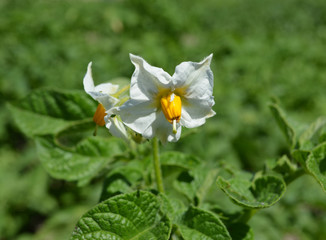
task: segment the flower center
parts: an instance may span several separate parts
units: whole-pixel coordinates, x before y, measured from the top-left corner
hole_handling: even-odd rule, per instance
[[[166,96],[162,97],[160,101],[161,103],[162,110],[167,120],[172,124],[173,124],[173,132],[176,133],[176,123],[180,121],[181,115],[181,110],[182,105],[181,98],[173,93]]]
[[[93,117],[93,121],[99,126],[104,126],[105,124],[105,122],[104,117],[106,116],[105,109],[102,104],[98,104],[98,106],[95,113]]]

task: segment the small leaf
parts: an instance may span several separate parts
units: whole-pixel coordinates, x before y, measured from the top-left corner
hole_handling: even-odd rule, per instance
[[[286,185],[284,181],[279,177],[271,175],[267,175],[258,177],[252,182],[246,179],[236,178],[226,180],[221,177],[219,177],[217,181],[217,185],[237,204],[244,207],[253,208],[264,208],[269,207],[276,203],[283,195],[286,189]]]
[[[55,178],[62,179],[70,181],[86,179],[94,176],[105,166],[113,160],[115,156],[123,153],[125,149],[125,145],[120,139],[112,138],[91,137],[84,140],[77,144],[75,148],[68,148],[56,143],[52,136],[36,137],[37,152],[44,167],[51,176]]]
[[[56,134],[62,130],[87,119],[91,120],[96,108],[96,103],[91,99],[82,91],[64,91],[44,89],[40,89],[33,92],[23,99],[16,103],[8,104],[10,110],[16,123],[22,132],[28,136],[32,137],[37,135]]]
[[[319,141],[319,137],[321,129],[323,129],[326,125],[326,117],[319,117],[316,121],[312,123],[306,131],[305,130],[301,136],[300,135],[299,141],[301,148],[302,149],[309,150],[314,146],[318,145]]]
[[[288,142],[291,146],[292,147],[294,147],[296,143],[296,139],[295,132],[288,122],[283,111],[282,110],[278,105],[273,103],[269,105],[271,111],[277,123],[284,134]]]
[[[190,207],[184,214],[179,224],[177,224],[179,228],[181,234],[184,240],[191,240],[195,239],[206,240],[224,240],[231,239],[229,233],[224,225],[220,220],[220,219],[210,212],[193,207]]]
[[[282,175],[282,176],[287,184],[296,179],[298,173],[300,175],[302,170],[302,174],[304,171],[301,169],[298,169],[297,165],[293,164],[286,155],[283,155],[282,157],[277,160],[276,164],[273,168],[272,170]]]
[[[297,162],[305,169],[306,169],[306,162],[310,153],[310,151],[302,150],[294,150],[292,153],[292,155],[293,159]]]
[[[289,174],[295,171],[296,170],[296,166],[292,164],[286,155],[283,155],[282,157],[277,160],[276,164],[273,168],[274,171],[279,173],[283,175]]]
[[[326,142],[324,142],[324,143],[318,146],[314,149],[313,150],[308,157],[307,162],[307,168],[308,170],[320,184],[325,192],[326,192]]]
[[[160,210],[160,204],[156,197],[151,193],[142,191],[138,191],[133,193],[120,195],[111,198],[99,204],[86,213],[78,222],[75,230],[72,235],[71,240],[100,240],[104,239],[131,240],[168,240],[170,235],[172,226],[170,220]]]

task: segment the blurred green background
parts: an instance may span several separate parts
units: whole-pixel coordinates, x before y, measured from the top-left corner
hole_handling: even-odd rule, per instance
[[[48,1],[32,0],[0,0],[0,103],[0,240],[15,239],[21,240],[42,239],[48,240],[68,238],[76,222],[83,213],[98,202],[101,189],[100,182],[93,181],[91,185],[80,188],[75,184],[50,178],[40,165],[33,142],[22,134],[14,124],[5,103],[20,99],[35,89],[43,87],[54,87],[62,89],[83,89],[82,82],[89,61],[93,61],[93,73],[96,83],[104,82],[117,77],[130,77],[134,69],[129,59],[128,53],[140,55],[152,65],[162,67],[172,75],[176,65],[183,61],[200,61],[210,53],[214,54],[212,68],[215,78],[214,94],[216,115],[194,133],[190,131],[179,142],[165,146],[165,150],[172,149],[194,154],[207,161],[224,161],[242,169],[253,172],[262,168],[266,160],[276,158],[287,152],[286,142],[268,109],[270,98],[277,98],[294,123],[308,124],[319,116],[326,114],[326,1],[322,0],[264,0],[209,0],[153,1],[137,0],[95,1],[59,0]],[[280,239],[289,240],[326,238],[326,195],[310,177],[306,176],[289,186],[285,196],[279,203],[268,209],[259,211],[249,223],[253,228],[256,239]]]

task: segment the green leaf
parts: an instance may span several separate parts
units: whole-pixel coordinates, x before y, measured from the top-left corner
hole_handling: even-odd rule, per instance
[[[161,193],[160,192],[157,196],[158,200],[159,200],[161,209],[169,218],[173,223],[176,222],[178,222],[180,218],[183,214],[185,212],[186,208],[181,200],[173,197],[171,196],[166,196],[165,194]]]
[[[284,134],[288,142],[291,146],[292,147],[294,147],[296,143],[296,138],[294,129],[291,127],[287,120],[285,116],[285,114],[282,110],[277,104],[274,103],[269,105],[271,111],[277,123]]]
[[[307,162],[307,167],[308,171],[312,174],[317,181],[322,187],[325,192],[326,192],[326,142],[313,149],[313,150],[308,157]]]
[[[282,157],[278,159],[275,165],[272,169],[273,171],[278,173],[281,174],[285,182],[288,184],[298,177],[298,176],[303,174],[304,172],[303,168],[298,168],[298,166],[290,161],[288,157],[285,155],[282,156]]]
[[[292,153],[292,155],[293,159],[297,162],[305,169],[307,168],[306,166],[306,162],[310,153],[310,151],[302,150],[294,150]]]
[[[299,141],[301,149],[309,150],[311,149],[319,143],[319,138],[320,132],[326,125],[326,117],[319,117],[316,121],[312,123],[306,131],[305,130],[301,136],[300,135]]]
[[[296,170],[296,166],[292,164],[286,155],[283,155],[282,157],[277,160],[276,164],[273,168],[274,171],[279,173],[283,175],[290,174]]]
[[[176,166],[181,167],[187,169],[192,169],[196,167],[200,164],[200,160],[194,156],[193,155],[185,154],[180,152],[176,152],[170,151],[172,152],[166,152],[162,153],[160,157],[161,165],[166,166]]]
[[[115,156],[122,154],[125,150],[125,145],[122,140],[114,138],[110,138],[90,137],[80,142],[73,148],[68,148],[57,143],[52,136],[37,137],[36,140],[37,152],[44,167],[51,176],[55,178],[62,179],[70,181],[87,179],[94,176],[114,159]]]
[[[161,212],[159,202],[155,196],[149,192],[137,191],[133,193],[120,195],[111,198],[99,204],[86,213],[78,222],[75,230],[72,235],[71,240],[85,240],[89,239],[91,240],[114,239],[121,240],[165,240],[169,239],[172,226],[170,220]]]
[[[124,193],[128,193],[133,192],[138,185],[142,184],[143,176],[143,167],[138,165],[142,164],[138,160],[134,160],[126,166],[115,167],[107,176],[105,179],[101,196],[101,201],[119,194]]]
[[[206,169],[202,167],[198,167],[195,169],[181,172],[177,179],[173,183],[174,188],[187,197],[189,201],[194,201],[194,205],[198,205],[203,202],[206,194],[209,189],[216,180],[218,169]]]
[[[179,228],[181,234],[184,240],[191,240],[195,239],[206,240],[224,240],[231,239],[229,233],[224,225],[220,220],[220,219],[213,214],[207,211],[195,207],[191,207],[183,214],[181,221],[177,224]]]
[[[23,133],[31,137],[38,135],[55,134],[66,128],[74,125],[82,121],[88,120],[90,121],[96,109],[96,102],[88,97],[83,91],[64,91],[45,89],[40,89],[33,92],[23,99],[18,102],[11,104],[7,104],[13,116],[15,122]]]
[[[286,189],[286,184],[282,178],[271,175],[267,175],[258,177],[252,182],[246,179],[238,178],[233,178],[229,180],[226,180],[221,177],[218,177],[217,184],[227,195],[232,200],[237,204],[244,207],[253,208],[264,208],[269,207],[276,203],[283,195]]]

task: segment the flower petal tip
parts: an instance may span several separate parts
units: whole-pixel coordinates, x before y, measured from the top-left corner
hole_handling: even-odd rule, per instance
[[[141,58],[142,60],[142,58],[138,56],[131,53],[129,53],[130,60],[133,62],[135,61],[139,61]]]
[[[89,63],[87,67],[87,71],[84,78],[86,78],[88,76],[92,78],[92,61],[90,62]]]
[[[130,53],[129,56],[131,61],[135,66],[143,64],[145,61],[142,57],[135,55]]]
[[[204,64],[206,64],[210,65],[211,61],[213,57],[213,53],[212,52],[209,56],[205,57],[203,61],[201,62]]]
[[[216,112],[213,110],[211,110],[206,117],[206,118],[210,118],[216,115]]]
[[[88,93],[89,93],[89,92],[94,90],[94,82],[92,76],[92,70],[91,65],[92,67],[92,63],[91,61],[88,65],[86,74],[85,75],[83,79],[84,90]]]

